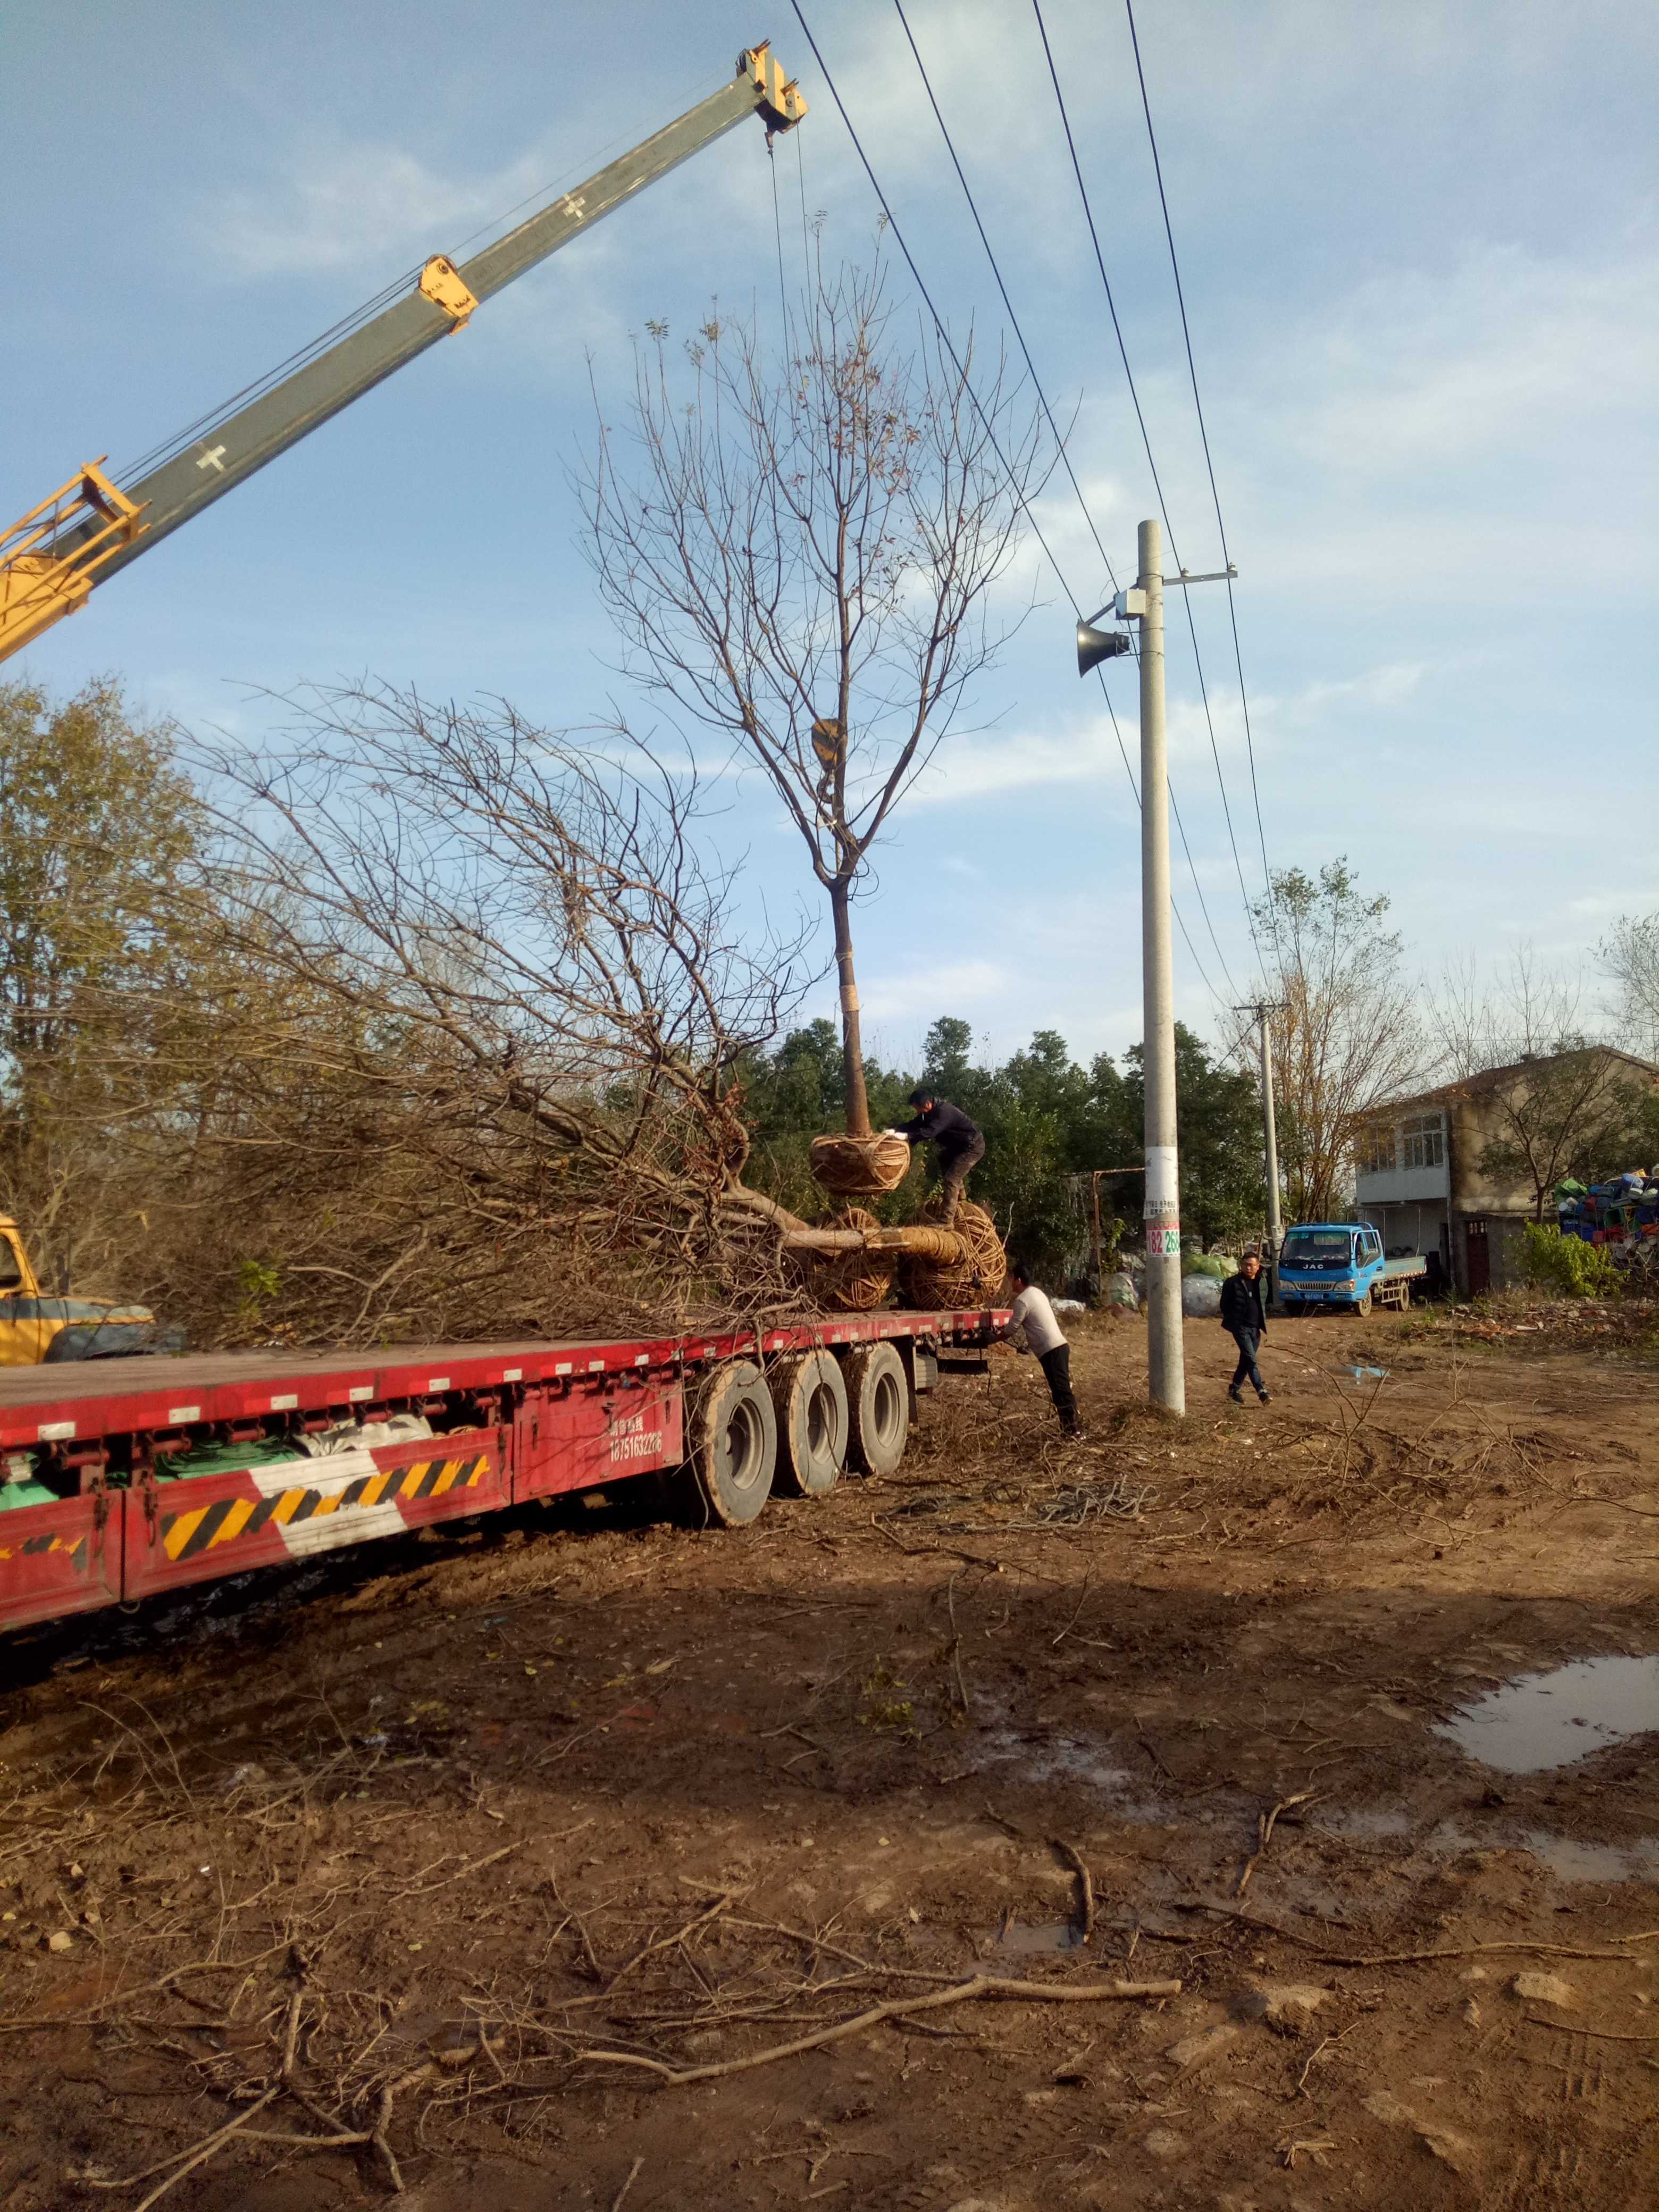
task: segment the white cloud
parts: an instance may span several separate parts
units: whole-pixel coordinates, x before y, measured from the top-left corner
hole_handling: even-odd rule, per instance
[[[210,251],[237,276],[250,277],[317,270],[387,266],[413,251],[422,255],[459,246],[461,237],[536,189],[545,165],[527,155],[502,170],[466,180],[442,176],[402,148],[372,143],[308,150],[293,157],[287,174],[262,192],[238,187],[203,213],[198,223]]]
[[[1000,994],[1012,979],[1008,969],[1000,963],[984,959],[939,963],[923,955],[913,969],[877,976],[860,984],[862,1009],[872,1021],[901,1022],[936,1016],[944,1008],[973,1008]]]

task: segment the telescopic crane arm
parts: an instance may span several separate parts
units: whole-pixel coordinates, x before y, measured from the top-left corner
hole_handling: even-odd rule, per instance
[[[806,112],[806,104],[763,42],[739,56],[735,80],[459,267],[441,254],[428,260],[410,291],[240,407],[225,412],[126,487],[119,485],[91,463],[0,538],[0,659],[86,603],[94,585],[103,581],[396,370],[466,323],[479,305],[599,220],[742,121],[758,114],[770,134],[793,127]]]

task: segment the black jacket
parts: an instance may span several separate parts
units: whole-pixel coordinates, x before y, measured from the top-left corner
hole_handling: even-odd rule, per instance
[[[1262,1295],[1263,1274],[1258,1273],[1253,1280],[1246,1278],[1242,1271],[1224,1279],[1220,1290],[1220,1318],[1223,1328],[1233,1333],[1245,1328],[1260,1334],[1266,1334],[1267,1325]]]
[[[939,1162],[945,1165],[967,1152],[981,1139],[981,1132],[964,1112],[946,1102],[935,1098],[929,1112],[915,1115],[899,1130],[912,1146],[932,1140],[936,1143]]]

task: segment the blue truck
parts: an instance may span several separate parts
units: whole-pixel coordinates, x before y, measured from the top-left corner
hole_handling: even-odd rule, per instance
[[[1278,1274],[1278,1297],[1281,1307],[1289,1313],[1316,1307],[1333,1307],[1368,1314],[1375,1304],[1405,1310],[1410,1304],[1412,1284],[1426,1277],[1427,1262],[1420,1255],[1387,1259],[1379,1232],[1368,1223],[1300,1224],[1288,1230],[1282,1244]]]

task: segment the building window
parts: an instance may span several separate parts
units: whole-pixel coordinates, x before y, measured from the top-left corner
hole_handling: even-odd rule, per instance
[[[1401,1165],[1407,1169],[1430,1168],[1443,1165],[1445,1157],[1443,1118],[1437,1114],[1429,1114],[1407,1118],[1401,1125]]]
[[[1373,1124],[1361,1129],[1358,1144],[1358,1169],[1361,1173],[1369,1175],[1392,1172],[1395,1167],[1395,1134],[1392,1125]]]

